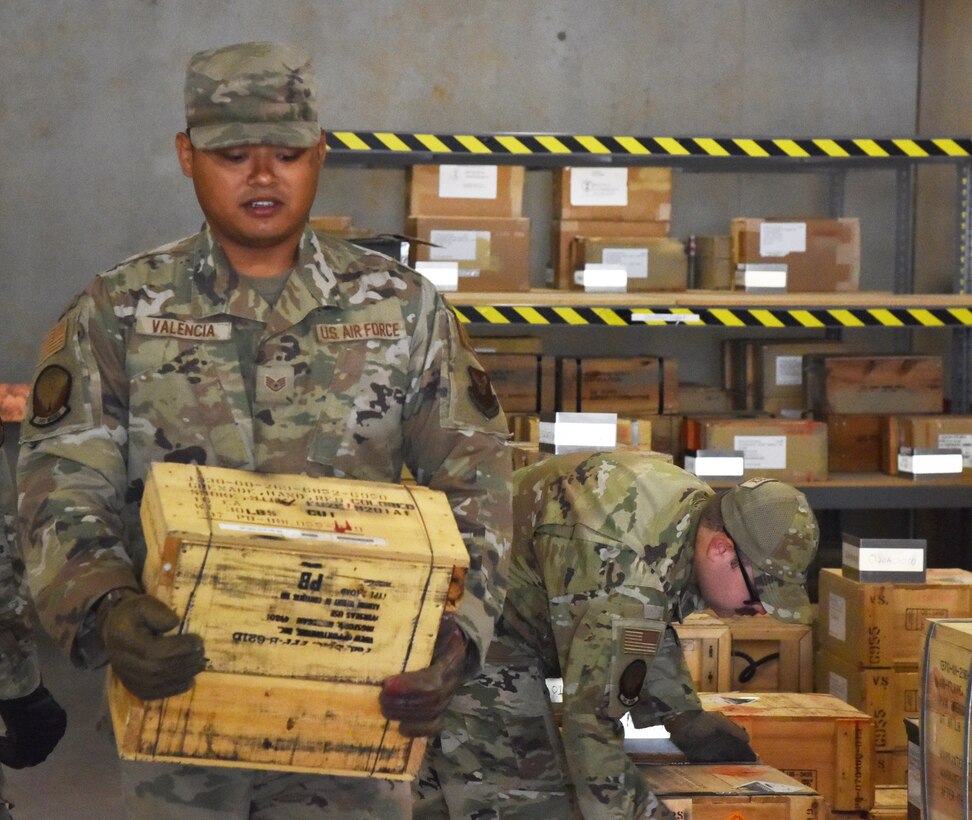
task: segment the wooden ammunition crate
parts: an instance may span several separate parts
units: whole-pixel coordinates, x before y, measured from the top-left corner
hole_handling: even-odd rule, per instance
[[[680,641],[685,662],[697,691],[718,692],[731,689],[731,635],[728,625],[709,610],[688,615],[682,623],[673,624]]]
[[[972,668],[972,619],[943,619],[931,621],[928,631],[926,650],[922,666],[922,711],[920,719],[920,749],[922,765],[922,795],[927,812],[925,820],[942,820],[965,817],[964,807],[972,797],[972,783],[968,742],[970,716],[968,710],[970,675]]]
[[[638,416],[677,412],[678,404],[678,372],[676,359],[651,357],[637,358],[591,358],[557,357],[556,410],[572,412],[609,412]]]
[[[428,666],[443,610],[457,606],[469,559],[445,495],[424,487],[258,473],[181,464],[153,464],[150,470],[140,513],[148,550],[142,578],[145,588],[181,615],[181,630],[204,638],[208,666],[187,694],[145,702],[132,695],[112,676],[108,690],[119,755],[131,759],[412,779],[424,754],[425,740],[405,738],[381,714],[377,696],[387,676]]]
[[[768,765],[759,764],[659,765],[639,763],[639,768],[651,789],[677,816],[697,820],[811,820],[827,817],[823,799],[810,788]]]
[[[878,785],[875,790],[875,799],[874,806],[868,815],[868,820],[907,820],[908,799],[906,787],[892,785]]]
[[[861,583],[845,577],[841,569],[825,568],[819,572],[819,613],[815,623],[816,645],[829,653],[863,667],[892,667],[920,664],[927,619],[972,617],[972,573],[962,569],[931,568],[926,571],[926,584],[893,584]]]
[[[821,650],[816,657],[816,691],[830,693],[875,718],[875,748],[879,751],[903,750],[908,748],[904,722],[905,718],[916,718],[920,713],[920,675],[917,665],[893,667],[864,667]]]
[[[874,755],[873,718],[830,695],[811,693],[700,693],[703,709],[721,712],[748,731],[751,745],[762,762],[779,769],[820,793],[829,806],[838,811],[866,811],[872,807],[874,790]]]
[[[888,448],[892,452],[885,465],[885,471],[891,474],[897,474],[897,454],[900,447],[925,448],[940,448],[961,449],[963,456],[963,471],[967,476],[972,470],[972,415],[934,415],[930,416],[893,416],[888,419],[887,426]]]
[[[544,393],[548,396],[550,407],[553,400],[553,364],[542,356],[540,339],[533,337],[474,337],[471,341],[478,360],[490,377],[493,388],[505,413],[537,413],[541,409]]]
[[[869,356],[812,354],[804,357],[804,387],[806,394],[806,405],[818,418],[832,414],[855,413],[941,413],[944,399],[944,378],[943,363],[940,356],[919,356],[873,355]]]
[[[769,615],[731,616],[723,619],[730,631],[732,648],[731,683],[726,689],[766,692],[813,692],[812,630],[809,625],[784,623]]]

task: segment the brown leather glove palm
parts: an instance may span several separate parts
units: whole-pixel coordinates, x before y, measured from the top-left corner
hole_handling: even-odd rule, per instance
[[[439,731],[442,714],[448,706],[456,689],[463,680],[467,659],[467,638],[450,613],[443,617],[437,637],[430,666],[424,669],[391,676],[384,681],[380,695],[380,705],[385,718],[400,721],[399,733],[408,737],[431,736]]]
[[[719,712],[708,712],[700,710],[682,713],[669,720],[665,724],[672,741],[686,756],[691,763],[748,762],[756,761],[757,756],[749,744],[749,737],[746,731]]]
[[[124,595],[103,614],[99,611],[102,637],[111,667],[123,684],[135,695],[146,700],[159,699],[185,692],[192,687],[194,677],[206,667],[202,637],[194,634],[164,634],[179,626],[179,619],[175,612],[153,596],[132,591]]]

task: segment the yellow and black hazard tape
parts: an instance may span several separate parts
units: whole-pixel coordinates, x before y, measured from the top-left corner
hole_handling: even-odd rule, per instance
[[[331,131],[328,140],[331,155],[397,157],[405,163],[409,154],[416,155],[416,161],[437,162],[474,157],[515,158],[546,157],[564,159],[616,156],[627,157],[689,158],[693,157],[829,159],[958,159],[972,157],[972,137],[915,138],[763,138],[741,137],[661,137],[525,134],[436,134],[403,132]]]
[[[893,327],[972,327],[972,308],[936,308],[796,309],[757,308],[743,309],[682,307],[676,308],[636,308],[521,306],[474,306],[462,305],[452,307],[461,323],[468,324],[555,326],[669,326],[674,325],[718,327],[814,328]]]

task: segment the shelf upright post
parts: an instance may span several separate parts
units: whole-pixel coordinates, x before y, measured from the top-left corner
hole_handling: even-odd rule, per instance
[[[913,244],[914,228],[915,165],[910,163],[897,166],[896,171],[895,251],[894,293],[912,293],[914,289],[914,248]]]
[[[956,210],[957,258],[954,290],[958,294],[966,295],[972,293],[972,161],[957,162],[957,195]],[[952,391],[952,411],[956,413],[969,413],[972,388],[972,329],[966,326],[954,331],[952,339]]]

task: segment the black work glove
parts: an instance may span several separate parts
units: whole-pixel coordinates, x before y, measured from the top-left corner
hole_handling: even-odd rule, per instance
[[[382,712],[387,719],[400,721],[399,732],[406,737],[430,736],[436,734],[440,728],[441,716],[448,706],[456,689],[463,680],[467,659],[467,636],[455,622],[453,614],[448,612],[442,620],[435,644],[431,665],[424,669],[391,676],[384,681],[380,695],[380,704]]]
[[[691,763],[748,762],[756,761],[757,756],[749,744],[749,737],[746,731],[719,712],[708,712],[700,710],[681,713],[665,723],[672,741],[686,756]]]
[[[153,596],[132,591],[124,595],[103,614],[99,609],[102,639],[113,671],[129,691],[145,700],[160,699],[184,692],[192,688],[194,676],[205,669],[204,645],[200,636],[193,634],[165,634],[179,625],[179,619],[175,612]]]
[[[66,713],[42,683],[29,695],[19,698],[0,701],[0,715],[6,727],[6,736],[0,737],[0,763],[16,769],[34,766],[44,761],[56,746],[64,734],[66,726]]]

